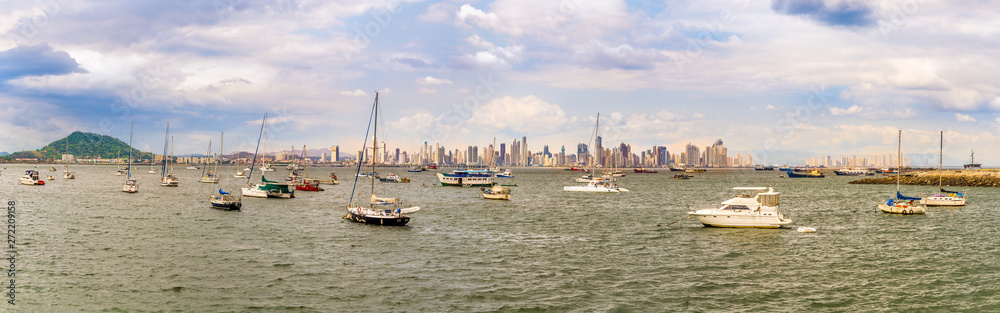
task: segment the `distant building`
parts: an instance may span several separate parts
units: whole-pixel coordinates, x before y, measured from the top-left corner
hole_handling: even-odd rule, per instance
[[[699,157],[701,154],[700,149],[695,145],[688,143],[685,148],[685,157],[684,163],[688,166],[697,166],[701,165],[700,162]]]
[[[339,146],[332,146],[330,149],[330,160],[331,162],[335,162],[340,161],[340,151]]]
[[[61,160],[65,163],[71,163],[75,162],[75,158],[74,155],[70,154],[63,154]]]

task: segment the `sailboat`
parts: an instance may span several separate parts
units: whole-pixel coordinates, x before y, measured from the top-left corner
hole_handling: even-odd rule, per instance
[[[241,159],[241,155],[239,147],[240,141],[239,136],[238,139],[238,143],[236,151],[236,158],[234,162],[234,169],[236,169],[234,176],[236,178],[246,178],[247,176],[246,172],[244,171],[240,171],[238,168],[239,162]]]
[[[129,152],[129,158],[127,172],[127,178],[122,187],[122,191],[129,193],[134,193],[138,192],[137,180],[131,177],[132,155],[132,145],[133,122],[130,126]]]
[[[220,188],[218,188],[218,194],[212,194],[210,201],[212,207],[227,210],[240,210],[242,205],[241,198],[236,198],[228,192],[224,191]],[[216,159],[214,172],[217,172],[221,162],[223,151],[223,145],[224,133],[220,133],[220,149],[219,158]],[[213,186],[213,190],[216,186],[220,182],[219,177],[216,177],[216,181],[212,182]]]
[[[172,165],[168,168],[167,166],[169,159],[173,152],[172,145],[172,137],[169,136],[169,123],[168,121],[166,130],[165,141],[163,156],[163,160],[161,170],[161,176],[160,185],[167,187],[178,187],[179,181],[172,173]],[[170,146],[170,156],[167,155],[167,151],[168,143]]]
[[[262,165],[260,169],[261,172],[273,172],[276,170],[270,166],[271,165],[266,162],[267,157],[266,156],[267,152],[266,151],[266,131],[265,131],[261,134],[263,134],[264,138],[262,146],[263,146],[262,150],[265,152],[263,152],[262,161]]]
[[[127,174],[126,171],[128,169],[124,169],[120,168],[120,150],[119,150],[116,157],[116,168],[118,168],[115,173],[114,175],[117,176],[124,176]]]
[[[375,196],[375,175],[370,175],[371,187],[369,201],[367,205],[354,205],[353,200],[355,195],[354,190],[357,186],[358,176],[356,176],[350,199],[346,209],[348,213],[344,218],[355,222],[369,224],[392,226],[402,226],[408,223],[411,219],[410,214],[415,213],[421,209],[417,206],[406,207],[396,198],[386,198]],[[370,121],[374,121],[373,126],[366,131],[366,136],[365,140],[367,140],[367,131],[372,131],[373,135],[373,141],[371,162],[371,172],[375,173],[377,149],[378,96],[377,91],[376,93]],[[364,154],[368,148],[363,146],[362,155],[358,156],[359,160],[364,160]],[[358,167],[356,173],[360,173],[362,162],[358,162]]]
[[[899,130],[896,176],[897,180],[896,197],[895,199],[890,199],[885,203],[881,203],[877,205],[877,208],[883,212],[887,213],[906,214],[922,214],[926,213],[926,207],[919,203],[920,198],[903,196],[900,192],[900,178],[901,166],[900,162],[901,154],[901,130]]]
[[[563,190],[565,191],[580,192],[599,192],[612,193],[629,192],[629,190],[621,187],[616,183],[613,182],[613,178],[599,178],[593,173],[596,173],[596,158],[592,163],[591,176],[590,174],[587,186],[565,186]],[[594,138],[594,144],[596,147],[596,139],[599,133],[599,122],[600,116],[598,112],[596,124],[595,125]]]
[[[324,191],[324,189],[319,186],[319,181],[315,179],[310,179],[305,177],[305,166],[299,165],[292,168],[292,174],[291,178],[295,183],[295,189],[301,191]],[[306,154],[306,147],[307,146],[303,145],[301,159],[304,162]]]
[[[942,180],[943,182],[943,171],[942,167],[943,159],[943,131],[941,131],[941,135],[939,155],[939,191],[944,194],[933,195],[922,199],[921,203],[926,206],[964,206],[966,202],[963,192],[950,191],[943,189]]]
[[[247,174],[247,187],[240,188],[243,196],[263,198],[294,198],[294,188],[289,188],[289,184],[281,183],[274,181],[270,181],[265,178],[262,172],[261,179],[261,183],[254,184],[250,181],[257,157],[257,152],[255,149],[254,159]],[[267,114],[265,113],[258,141],[259,145],[263,137],[266,121]]]
[[[212,170],[208,170],[208,166],[203,165],[203,172],[201,180],[202,183],[218,183],[219,181],[219,177],[214,174]],[[211,156],[211,141],[210,139],[209,146],[209,151],[207,154],[210,158]]]
[[[68,159],[64,167],[63,175],[64,179],[75,179],[75,173],[69,170],[68,165]],[[66,141],[66,151],[67,155],[69,153],[68,144],[69,136],[67,136]]]

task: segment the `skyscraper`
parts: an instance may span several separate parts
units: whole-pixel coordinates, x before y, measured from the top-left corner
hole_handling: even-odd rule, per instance
[[[331,162],[336,162],[340,160],[340,153],[339,146],[332,146],[330,149],[330,158]]]
[[[500,143],[499,148],[499,158],[497,163],[501,166],[505,166],[506,164],[506,158],[505,153],[506,155],[505,143]]]
[[[707,147],[705,152],[706,158],[706,165],[710,167],[729,167],[728,161],[727,150],[723,145],[723,141],[719,138],[714,144],[709,147]]]
[[[603,166],[604,164],[604,152],[602,144],[602,138],[601,136],[597,136],[595,142],[595,147],[594,151],[595,155],[595,165],[599,165]]]
[[[690,143],[686,145],[685,152],[686,159],[684,161],[687,166],[700,166],[699,158],[701,154],[698,147]]]
[[[528,149],[526,136],[523,136],[521,145],[522,145],[521,149],[522,157],[522,166],[526,166],[530,165],[529,157],[529,153]]]

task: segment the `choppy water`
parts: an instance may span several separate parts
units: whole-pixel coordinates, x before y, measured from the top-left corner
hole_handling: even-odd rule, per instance
[[[200,171],[180,170],[181,188],[158,187],[158,175],[141,173],[140,194],[120,193],[121,176],[113,176],[113,167],[76,166],[77,180],[68,180],[40,165],[43,174],[57,177],[45,187],[16,185],[26,166],[8,165],[0,177],[4,200],[16,199],[19,212],[18,309],[27,312],[99,311],[207,312],[586,311],[819,311],[1000,310],[1000,271],[998,235],[1000,189],[969,189],[970,205],[955,209],[930,209],[926,216],[895,216],[875,212],[873,207],[894,191],[894,186],[847,185],[851,178],[799,179],[778,178],[778,172],[731,171],[706,173],[685,181],[670,179],[671,173],[629,174],[620,183],[634,192],[620,195],[562,192],[578,173],[549,169],[515,169],[517,187],[511,202],[480,200],[477,188],[438,187],[432,173],[398,173],[413,179],[411,184],[378,184],[382,195],[398,195],[423,207],[407,227],[383,227],[354,224],[342,219],[351,183],[347,169],[336,169],[344,184],[316,193],[297,192],[297,198],[289,200],[245,198],[243,212],[217,211],[208,206],[209,185],[196,182]],[[703,228],[695,219],[665,227],[695,208],[713,207],[730,197],[734,186],[773,186],[782,193],[783,212],[798,226],[817,227],[818,233],[804,234],[789,230]],[[904,186],[908,194],[930,193],[937,188]],[[309,169],[314,173],[327,174],[330,169]]]

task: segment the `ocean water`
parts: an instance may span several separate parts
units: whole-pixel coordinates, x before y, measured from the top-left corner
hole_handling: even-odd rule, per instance
[[[779,173],[737,170],[703,173],[690,180],[671,180],[672,173],[631,174],[619,180],[632,193],[600,194],[562,192],[581,173],[539,168],[517,169],[512,201],[482,200],[477,188],[439,187],[433,173],[396,173],[414,180],[408,184],[376,184],[377,195],[400,197],[423,208],[405,228],[355,224],[342,219],[350,195],[353,169],[308,168],[309,176],[322,177],[336,171],[342,184],[287,200],[245,198],[242,212],[213,210],[207,200],[214,187],[197,182],[201,171],[178,169],[180,188],[159,187],[156,176],[139,167],[140,193],[128,194],[119,191],[123,179],[109,166],[75,166],[77,180],[68,180],[40,165],[41,174],[57,176],[44,187],[17,185],[17,179],[28,166],[9,164],[0,176],[4,200],[16,200],[18,238],[16,311],[31,312],[454,312],[533,311],[638,312],[691,311],[1000,311],[1000,285],[998,189],[972,188],[967,191],[970,204],[960,208],[933,208],[925,215],[903,216],[878,213],[873,207],[895,193],[895,186],[849,185],[850,177],[780,179]],[[772,186],[782,194],[782,212],[794,221],[790,230],[706,228],[692,218],[666,226],[698,208],[713,207],[732,196],[732,186]],[[903,186],[904,194],[931,194],[937,187]],[[804,234],[793,231],[799,226],[816,227],[819,232]],[[223,185],[238,186],[240,182],[229,178]],[[273,180],[286,173],[281,171],[267,175]],[[358,188],[367,195],[367,181]],[[2,311],[16,308],[4,303]]]

